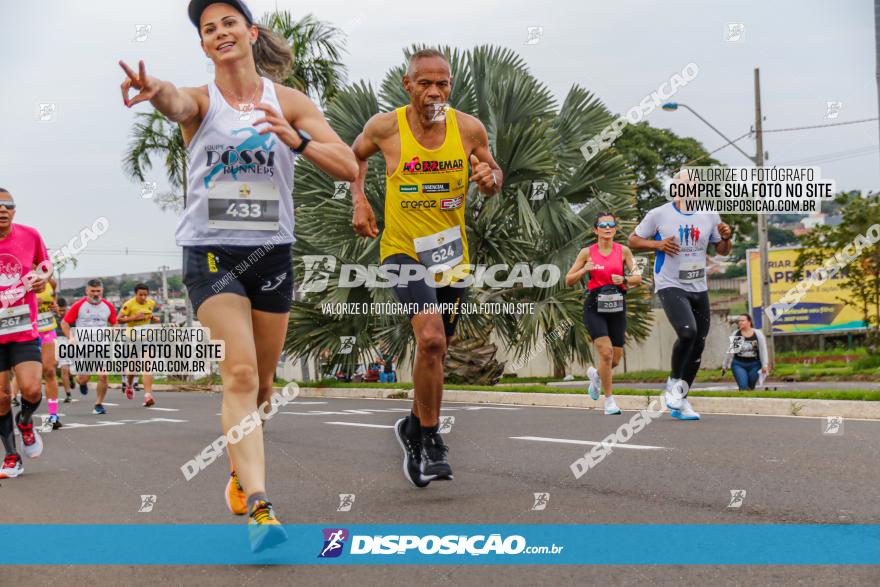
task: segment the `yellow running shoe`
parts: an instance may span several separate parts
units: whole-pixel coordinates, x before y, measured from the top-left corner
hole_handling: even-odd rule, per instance
[[[249,534],[252,552],[259,552],[278,545],[286,541],[288,537],[286,532],[275,516],[271,503],[264,500],[257,500],[253,505],[249,518]]]
[[[230,476],[225,491],[225,500],[228,508],[231,513],[237,515],[244,515],[248,513],[246,496],[241,486],[234,469],[230,474]]]

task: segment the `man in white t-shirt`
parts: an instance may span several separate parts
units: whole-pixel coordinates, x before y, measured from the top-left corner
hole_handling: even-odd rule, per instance
[[[664,397],[673,417],[682,420],[698,420],[699,416],[688,402],[687,395],[699,369],[703,350],[710,325],[710,309],[705,272],[707,250],[710,244],[714,245],[716,254],[725,255],[731,251],[731,227],[722,222],[718,213],[686,213],[682,211],[682,198],[677,197],[672,201],[651,210],[639,224],[627,242],[632,249],[656,251],[654,270],[655,288],[665,312],[677,335],[677,340],[673,348],[671,373],[665,386]],[[687,180],[683,171],[672,180],[679,183]]]

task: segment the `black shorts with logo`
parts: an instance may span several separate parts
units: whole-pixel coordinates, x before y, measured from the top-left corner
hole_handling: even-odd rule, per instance
[[[13,342],[0,344],[0,371],[6,371],[21,363],[31,361],[41,363],[42,359],[41,352],[41,339],[38,337],[32,340],[20,342]]]
[[[443,309],[441,313],[445,335],[448,339],[454,335],[457,324],[458,312],[449,310],[453,307],[457,309],[464,300],[467,287],[454,287],[450,285],[441,287],[433,287],[421,279],[409,281],[406,285],[395,285],[393,289],[396,296],[400,302],[407,305],[412,304],[423,311],[427,311],[430,307],[440,304]],[[382,265],[404,265],[409,264],[420,265],[420,262],[404,254],[394,254],[383,260]],[[389,269],[390,273],[399,275],[399,270]],[[410,319],[417,313],[409,312]]]
[[[270,248],[266,246],[239,246],[219,245],[183,246],[183,281],[187,288],[189,297],[196,314],[201,304],[210,297],[222,293],[233,293],[249,298],[253,310],[277,313],[286,313],[290,311],[293,291],[293,279],[292,258],[290,244],[282,243]]]
[[[612,293],[617,292],[624,293],[622,289],[610,286],[603,288],[597,288],[588,292],[583,309],[583,319],[590,336],[594,340],[606,336],[610,338],[613,347],[623,347],[625,343],[625,337],[627,321],[625,295],[624,297],[622,310],[618,312],[602,313],[598,311],[598,294],[604,289],[601,293]]]

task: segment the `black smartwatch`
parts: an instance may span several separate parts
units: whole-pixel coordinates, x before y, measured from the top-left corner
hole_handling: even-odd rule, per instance
[[[297,154],[302,154],[305,149],[312,139],[311,135],[307,132],[299,129],[295,129],[297,134],[301,140],[301,144],[296,148],[291,148],[292,151]]]

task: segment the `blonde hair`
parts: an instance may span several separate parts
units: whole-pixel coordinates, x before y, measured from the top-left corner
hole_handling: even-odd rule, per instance
[[[267,77],[278,83],[285,81],[289,76],[293,62],[291,49],[284,37],[262,24],[254,23],[258,30],[258,38],[252,46],[253,55],[258,73]]]

